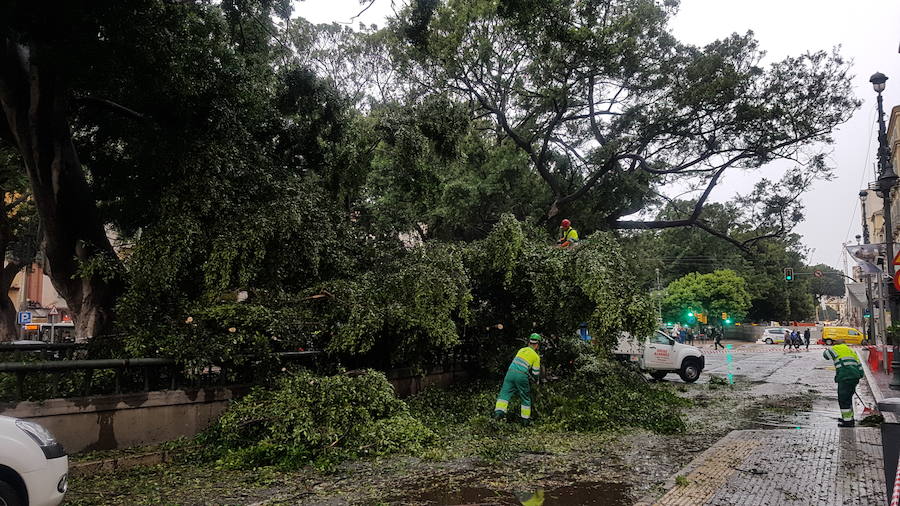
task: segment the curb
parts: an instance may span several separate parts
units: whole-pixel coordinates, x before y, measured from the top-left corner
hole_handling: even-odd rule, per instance
[[[863,371],[870,390],[875,398],[876,406],[880,409],[881,404],[885,397],[878,386],[868,365],[868,360],[860,360]],[[866,358],[868,358],[869,351],[866,349]]]

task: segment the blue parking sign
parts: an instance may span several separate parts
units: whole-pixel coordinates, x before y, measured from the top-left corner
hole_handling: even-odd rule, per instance
[[[17,315],[18,324],[27,324],[31,323],[32,319],[32,313],[29,311],[20,311]]]

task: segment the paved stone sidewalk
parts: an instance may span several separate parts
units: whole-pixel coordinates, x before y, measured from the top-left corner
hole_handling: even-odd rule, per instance
[[[744,506],[757,505],[885,505],[886,501],[884,488],[880,430],[876,428],[841,429],[825,428],[733,431],[696,458],[676,475],[687,478],[687,484],[676,485],[674,477],[667,485],[668,491],[655,502],[642,502],[638,504],[663,506],[728,505]]]

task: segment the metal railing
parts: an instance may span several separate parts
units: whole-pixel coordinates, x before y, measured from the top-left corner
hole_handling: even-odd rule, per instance
[[[158,386],[163,378],[169,389],[174,390],[181,383],[189,383],[191,387],[209,383],[203,379],[218,378],[227,378],[226,370],[217,366],[210,366],[186,370],[173,359],[167,358],[132,358],[128,359],[85,359],[14,362],[0,362],[0,374],[14,374],[16,378],[15,401],[26,399],[26,380],[29,375],[48,373],[55,374],[48,390],[49,397],[56,397],[60,389],[61,374],[71,372],[83,372],[81,392],[85,397],[92,394],[93,372],[97,370],[114,370],[113,389],[114,393],[122,393],[124,384],[141,385],[136,391],[148,391]],[[302,361],[321,355],[321,350],[294,352],[283,352],[275,354],[283,361]],[[2,345],[6,346],[16,346],[16,351],[23,351],[23,346],[34,347],[32,351],[48,351],[66,345]]]

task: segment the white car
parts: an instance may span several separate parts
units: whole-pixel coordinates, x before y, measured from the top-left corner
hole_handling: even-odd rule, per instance
[[[68,488],[68,458],[61,444],[43,427],[36,423],[15,418],[0,416],[0,506],[54,506],[61,503]]]
[[[780,344],[784,343],[785,332],[789,332],[789,330],[781,327],[765,328],[759,341],[763,342],[767,344]]]

